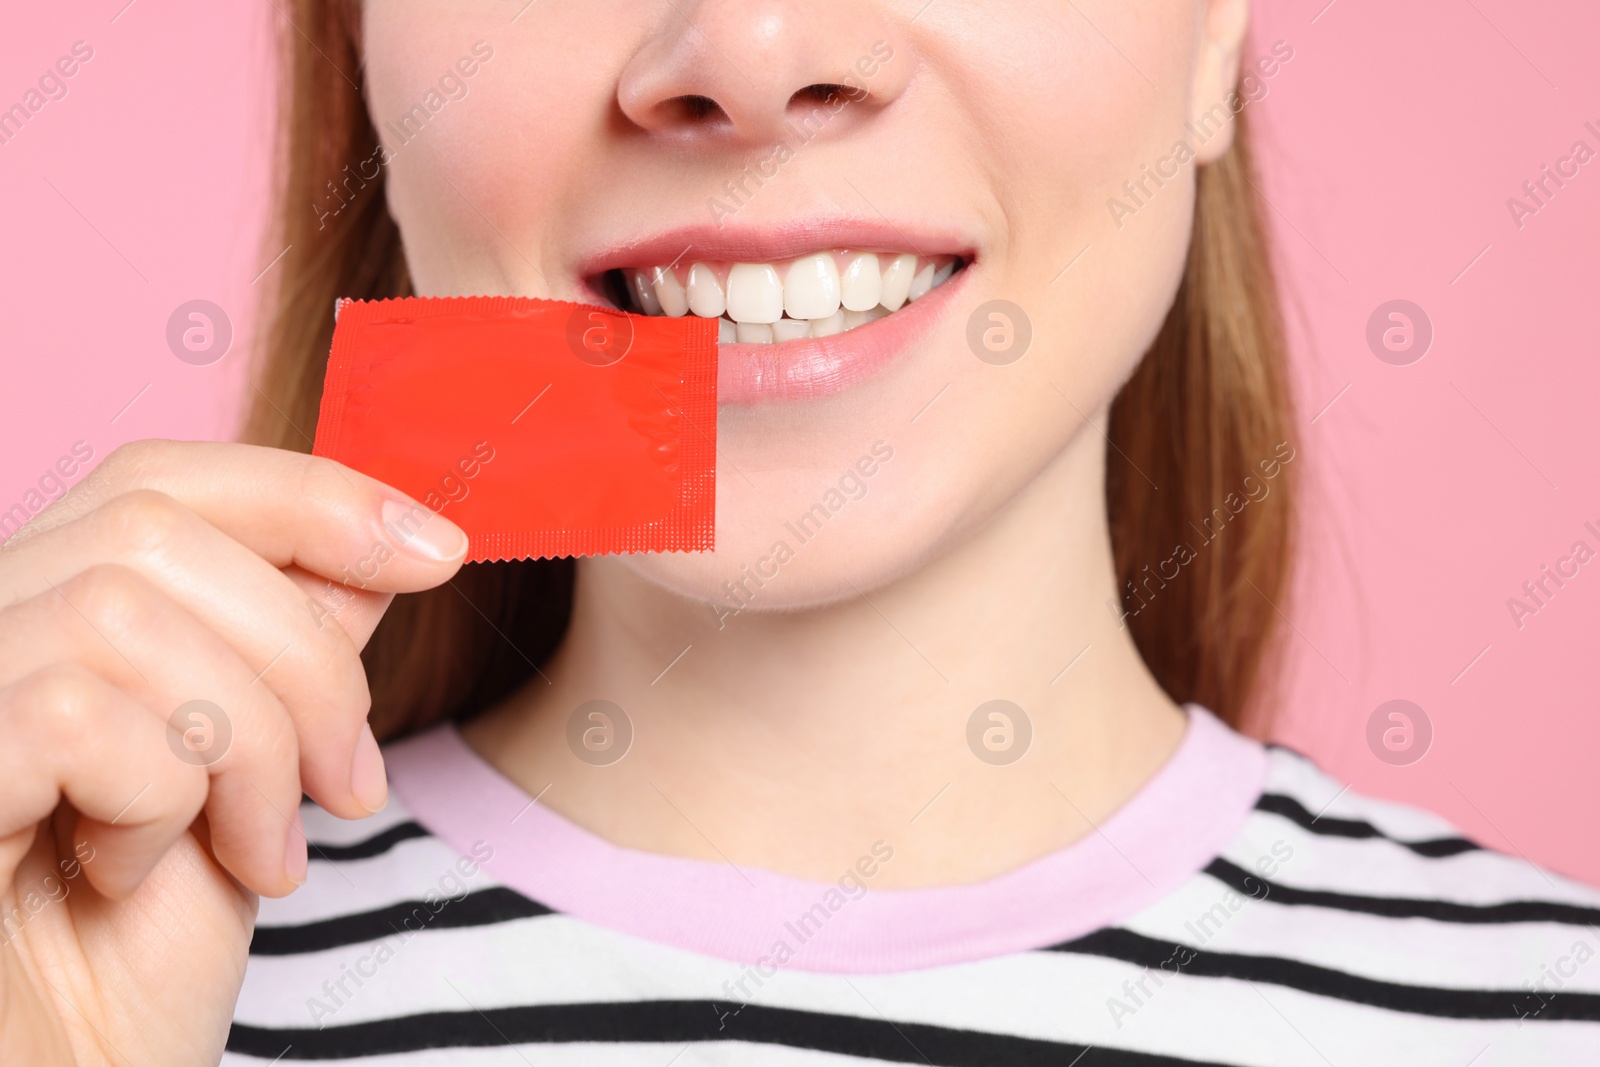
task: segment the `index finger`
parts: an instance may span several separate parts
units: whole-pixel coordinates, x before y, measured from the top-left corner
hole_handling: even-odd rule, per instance
[[[169,495],[280,569],[295,566],[339,583],[380,593],[420,591],[443,583],[458,569],[469,547],[465,533],[453,523],[398,490],[332,460],[270,447],[233,443],[148,440],[121,446],[58,503],[31,520],[13,540],[29,539],[71,521],[131,490],[152,489]]]

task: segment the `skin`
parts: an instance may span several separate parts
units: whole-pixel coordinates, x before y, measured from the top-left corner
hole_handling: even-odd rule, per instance
[[[581,257],[642,230],[701,221],[705,197],[771,142],[796,89],[833,80],[876,40],[895,49],[879,78],[740,215],[758,225],[820,212],[954,225],[977,253],[959,301],[922,344],[869,380],[823,401],[724,409],[719,416],[718,548],[714,553],[582,560],[572,630],[545,676],[467,727],[468,742],[555,810],[622,845],[830,880],[880,838],[897,850],[875,886],[978,881],[1088,834],[1171,755],[1184,724],[1104,605],[1115,593],[1104,504],[1105,410],[1160,324],[1180,275],[1193,207],[1192,168],[1117,229],[1105,201],[1179,139],[1183,123],[1223,97],[1237,76],[1246,0],[1022,0],[1005,6],[938,0],[921,10],[869,0],[535,3],[510,24],[504,3],[394,0],[366,12],[368,102],[379,123],[410,105],[480,38],[496,49],[461,100],[389,163],[389,195],[419,292],[581,297]],[[293,816],[301,789],[334,814],[354,819],[384,803],[383,770],[363,723],[370,702],[357,654],[393,595],[441,584],[460,566],[465,538],[441,517],[405,544],[382,526],[387,487],[324,460],[240,445],[144,442],[121,448],[0,551],[0,915],[28,914],[0,945],[0,1061],[39,1064],[214,1064],[243,974],[257,894],[284,895],[305,877],[305,842]],[[708,604],[880,439],[895,455],[744,612],[720,621]],[[634,721],[635,747],[611,767],[583,765],[564,746],[567,715],[593,696],[617,701]],[[963,340],[969,310],[994,297],[1018,303],[1033,321],[1034,348],[1004,369],[975,360]],[[1002,768],[977,761],[964,742],[972,709],[998,696],[1023,706],[1035,733],[1025,758]],[[209,764],[175,758],[167,716],[198,691],[215,695],[233,732],[230,746]],[[387,560],[364,591],[336,585],[345,568],[365,568],[379,545]],[[687,93],[717,102],[702,115],[671,103]],[[1201,163],[1226,149],[1226,132],[1201,146]]]
[[[871,379],[824,400],[721,409],[716,552],[581,560],[572,632],[545,676],[464,731],[470,744],[552,809],[611,840],[633,847],[830,880],[879,838],[897,848],[880,887],[975,881],[1006,871],[1086,834],[1168,758],[1184,724],[1104,605],[1116,595],[1104,505],[1106,407],[1154,337],[1180,280],[1193,208],[1192,166],[1119,230],[1105,204],[1235,83],[1244,3],[932,4],[921,14],[889,3],[703,3],[629,19],[623,5],[531,7],[509,32],[498,6],[416,2],[370,6],[365,53],[374,116],[399,114],[476,39],[496,48],[469,90],[390,163],[389,195],[421,293],[510,292],[579,299],[584,255],[632,236],[704,220],[706,197],[770,145],[808,102],[793,95],[806,85],[835,79],[879,40],[895,53],[855,102],[738,213],[739,223],[759,225],[836,212],[954,228],[977,252],[959,300],[918,347]],[[706,606],[772,546],[878,440],[895,458],[731,620]],[[622,762],[598,769],[574,758],[564,742],[568,716],[593,697],[615,701],[632,720],[636,742]],[[1006,768],[982,764],[965,745],[965,722],[979,704],[1000,697],[1021,705],[1035,729],[1028,757]],[[972,357],[964,331],[971,308],[996,297],[1020,304],[1034,324],[1034,350],[999,369]],[[673,103],[692,93],[719,106],[695,117]],[[1226,148],[1222,134],[1204,144],[1202,162]],[[948,783],[936,806],[910,821]]]

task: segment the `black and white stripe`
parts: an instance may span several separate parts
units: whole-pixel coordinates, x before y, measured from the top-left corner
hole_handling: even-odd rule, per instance
[[[264,1030],[236,1024],[229,1042],[229,1050],[267,1058],[288,1050],[283,1059],[331,1060],[407,1052],[433,1047],[475,1049],[534,1044],[612,1043],[638,1045],[724,1043],[785,1047],[887,1063],[932,1063],[962,1067],[1053,1065],[1081,1062],[1128,1067],[1198,1067],[1206,1061],[1155,1054],[1104,1049],[1091,1061],[1085,1058],[1090,1046],[879,1018],[716,1001],[652,1000],[527,1005],[413,1015],[321,1030]]]
[[[1174,893],[1114,926],[1034,951],[922,971],[846,976],[782,969],[743,1004],[726,990],[744,971],[731,962],[619,934],[550,910],[479,872],[467,881],[448,877],[459,857],[392,803],[381,824],[360,834],[308,807],[304,815],[316,845],[308,888],[282,901],[265,901],[225,1063],[358,1062],[368,1067],[535,1064],[762,1063],[807,1065],[852,1063],[1156,1065],[1216,1064],[1237,1067],[1415,1064],[1600,1064],[1600,893],[1480,847],[1428,814],[1351,795],[1292,752],[1272,750],[1267,790],[1230,847]],[[342,979],[346,995],[325,992]]]

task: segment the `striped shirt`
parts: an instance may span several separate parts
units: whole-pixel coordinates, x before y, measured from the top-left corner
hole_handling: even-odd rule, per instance
[[[388,747],[391,804],[374,819],[344,823],[309,805],[302,812],[312,846],[308,884],[287,898],[263,901],[224,1062],[236,1066],[304,1060],[392,1067],[549,1065],[868,1064],[1233,1065],[1237,1067],[1600,1065],[1600,892],[1474,844],[1442,820],[1412,808],[1357,796],[1296,753],[1246,740],[1194,705],[1178,752],[1126,804],[1080,841],[1002,876],[971,885],[899,890],[872,886],[895,852],[893,841],[875,841],[831,884],[617,847],[564,820],[495,772],[446,725]]]

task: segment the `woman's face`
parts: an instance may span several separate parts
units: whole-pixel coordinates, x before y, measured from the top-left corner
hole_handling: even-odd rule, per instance
[[[419,295],[509,294],[612,303],[647,312],[720,314],[735,342],[720,346],[716,552],[628,557],[612,562],[695,599],[759,610],[819,604],[889,580],[934,557],[995,516],[1077,441],[1098,448],[1097,420],[1156,334],[1181,277],[1192,217],[1194,166],[1219,156],[1230,140],[1224,101],[1234,82],[1247,0],[388,0],[364,5],[364,43],[370,113],[388,150],[388,195]]]

